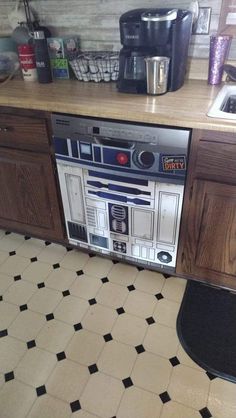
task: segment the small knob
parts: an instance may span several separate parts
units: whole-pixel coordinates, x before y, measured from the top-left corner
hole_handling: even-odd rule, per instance
[[[134,163],[140,168],[148,168],[152,167],[155,161],[155,157],[153,153],[149,151],[139,151],[141,152],[137,152],[134,156]]]

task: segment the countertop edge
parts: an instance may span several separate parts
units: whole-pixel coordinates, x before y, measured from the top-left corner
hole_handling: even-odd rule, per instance
[[[213,118],[206,116],[207,111],[212,102],[219,90],[218,88],[207,86],[205,81],[193,80],[188,80],[180,90],[161,96],[143,96],[119,93],[116,90],[114,85],[102,84],[96,84],[74,81],[56,82],[46,86],[38,84],[29,86],[21,80],[14,80],[4,86],[0,86],[0,106],[43,111],[63,113],[92,117],[162,125],[166,125],[186,128],[191,129],[201,129],[218,131],[236,133],[236,122],[234,121]]]

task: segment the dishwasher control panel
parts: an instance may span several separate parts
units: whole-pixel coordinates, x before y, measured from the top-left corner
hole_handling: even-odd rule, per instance
[[[138,175],[152,179],[157,177],[164,178],[168,181],[173,181],[178,180],[183,182],[186,174],[188,145],[190,130],[167,128],[159,127],[122,124],[65,116],[53,116],[54,139],[54,145],[56,157],[62,160],[76,163],[85,168],[97,167],[98,169],[122,172],[134,176]]]

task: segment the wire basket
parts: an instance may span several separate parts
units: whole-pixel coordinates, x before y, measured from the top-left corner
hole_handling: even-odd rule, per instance
[[[72,69],[77,79],[83,81],[93,81],[97,82],[104,81],[108,82],[111,81],[115,81],[118,79],[119,67],[119,52],[109,52],[103,51],[101,52],[85,52],[69,62]]]

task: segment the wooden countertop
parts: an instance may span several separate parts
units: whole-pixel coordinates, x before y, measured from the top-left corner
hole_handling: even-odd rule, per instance
[[[48,111],[53,112],[68,113],[78,115],[151,123],[202,129],[217,130],[232,132],[236,132],[236,123],[233,121],[226,121],[222,119],[208,118],[206,114],[220,87],[212,87],[207,85],[206,81],[194,80],[187,80],[182,88],[175,92],[170,92],[162,96],[136,95],[132,94],[118,93],[116,89],[115,83],[106,83],[80,82],[75,80],[59,81],[45,85],[37,83],[25,82],[21,80],[13,80],[5,85],[0,86],[0,106],[9,106],[13,107]]]

